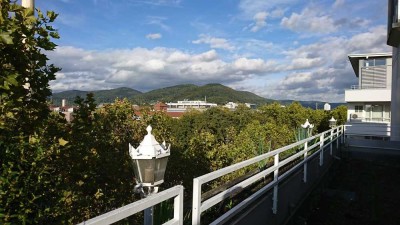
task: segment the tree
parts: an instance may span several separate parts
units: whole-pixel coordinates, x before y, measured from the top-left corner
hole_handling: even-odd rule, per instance
[[[59,69],[47,63],[47,56],[42,52],[53,50],[56,45],[50,40],[58,37],[57,31],[49,24],[58,16],[53,12],[48,12],[46,17],[41,11],[37,10],[37,17],[34,17],[32,10],[26,9],[9,0],[0,0],[0,67],[0,196],[0,224],[35,224],[54,223],[65,219],[62,209],[63,202],[62,197],[63,182],[59,176],[53,176],[53,173],[59,174],[58,160],[66,143],[59,126],[62,121],[58,115],[51,115],[46,100],[51,93],[49,87],[49,81],[55,79],[55,74]]]

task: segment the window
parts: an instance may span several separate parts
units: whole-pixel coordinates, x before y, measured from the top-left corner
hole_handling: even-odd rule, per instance
[[[355,108],[355,112],[358,113],[363,111],[363,106],[361,105],[356,105]]]
[[[366,67],[378,66],[382,66],[386,65],[386,58],[377,58],[375,59],[365,59],[363,63],[363,66]]]

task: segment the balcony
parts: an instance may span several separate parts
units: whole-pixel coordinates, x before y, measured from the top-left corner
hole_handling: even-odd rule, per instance
[[[399,169],[397,164],[400,159],[400,142],[379,141],[371,139],[352,139],[347,130],[348,126],[340,126],[292,144],[204,175],[193,179],[193,198],[187,202],[192,202],[193,207],[191,213],[192,225],[209,224],[266,224],[270,225],[291,224],[328,224],[336,225],[343,224],[396,224],[400,219],[400,214],[392,213],[398,210],[400,179],[400,173],[395,172]],[[167,190],[86,221],[80,224],[111,224],[169,199],[174,198],[173,204],[174,212],[167,224],[183,225],[183,209],[189,207],[183,207],[183,187],[178,185]],[[212,187],[206,184],[230,173],[234,173],[252,165],[256,165],[257,170],[239,179],[228,180],[224,185],[216,187],[217,191],[204,191]],[[221,211],[221,206],[228,203],[230,207],[226,210]]]
[[[388,88],[362,88],[358,86],[354,85],[353,84],[352,89],[348,90],[345,90],[345,101],[349,103],[352,102],[390,102],[391,100],[391,91],[390,87]]]

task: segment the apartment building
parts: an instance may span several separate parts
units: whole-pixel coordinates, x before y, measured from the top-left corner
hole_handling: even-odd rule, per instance
[[[390,134],[391,110],[392,74],[392,53],[369,53],[367,54],[352,54],[348,55],[351,64],[355,74],[358,79],[358,83],[351,86],[349,90],[345,90],[345,100],[348,106],[347,123],[348,126],[347,133],[354,136],[361,136],[376,139],[389,139]]]

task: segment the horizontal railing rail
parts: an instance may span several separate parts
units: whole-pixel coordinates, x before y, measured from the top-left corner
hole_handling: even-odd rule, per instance
[[[111,224],[126,218],[133,215],[146,209],[154,206],[169,199],[174,198],[174,217],[170,220],[163,224],[172,225],[183,225],[183,186],[179,185],[163,191],[159,193],[153,194],[141,200],[132,203],[109,212],[88,220],[81,223],[78,225],[106,225]]]
[[[278,190],[278,183],[285,178],[301,167],[304,167],[304,174],[303,181],[307,183],[307,162],[314,156],[319,154],[319,165],[322,166],[324,162],[323,155],[323,149],[330,145],[330,153],[332,156],[332,144],[335,140],[338,149],[339,145],[339,137],[342,144],[344,141],[344,126],[342,125],[308,138],[272,151],[218,170],[193,179],[192,225],[200,225],[201,218],[201,214],[208,209],[233,195],[236,190],[246,188],[267,176],[273,174],[273,180],[265,186],[221,216],[211,224],[219,224],[226,221],[242,209],[248,205],[264,193],[273,188],[273,202],[272,209],[273,213],[277,214]],[[232,173],[246,167],[267,159],[273,159],[274,163],[272,166],[267,168],[240,182],[226,189],[203,201],[202,198],[202,185],[228,174]],[[300,158],[303,157],[303,159],[282,174],[279,174],[279,169]],[[296,148],[301,150],[280,161],[279,157],[281,153],[287,152]],[[309,146],[308,143],[314,143]]]
[[[367,122],[362,122],[354,124],[350,123],[349,123],[345,125],[346,133],[347,136],[363,136],[367,137],[370,136],[385,137],[390,136],[390,135],[392,128],[389,123],[385,123],[374,121],[371,121]]]

